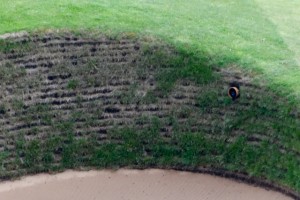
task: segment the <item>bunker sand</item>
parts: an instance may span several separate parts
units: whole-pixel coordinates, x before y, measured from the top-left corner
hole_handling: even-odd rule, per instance
[[[181,199],[192,200],[215,200],[219,199],[226,200],[287,200],[292,199],[277,192],[271,191],[237,182],[227,179],[204,174],[198,174],[187,172],[180,172],[169,170],[158,170],[154,169],[148,170],[127,170],[124,169],[116,171],[108,171],[110,170],[82,172],[70,171],[55,175],[49,175],[43,174],[30,177],[25,177],[20,180],[11,182],[11,181],[0,184],[0,195],[1,199],[10,200],[64,200],[68,199],[77,200],[91,200],[98,199],[117,200],[121,199],[142,200],[177,200]]]

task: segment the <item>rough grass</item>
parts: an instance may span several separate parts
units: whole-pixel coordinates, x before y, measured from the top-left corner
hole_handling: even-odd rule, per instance
[[[173,168],[194,168],[201,167],[245,174],[300,191],[299,151],[300,127],[296,106],[287,99],[276,94],[263,85],[255,82],[252,75],[233,67],[221,70],[211,65],[210,61],[206,56],[192,54],[180,48],[173,47],[153,38],[135,38],[127,34],[111,36],[81,36],[64,32],[25,37],[27,47],[33,46],[24,55],[21,39],[3,41],[13,47],[0,53],[2,60],[0,68],[7,74],[0,87],[7,93],[1,95],[0,108],[0,148],[0,178],[5,179],[30,173],[49,172],[73,168],[111,168],[128,167],[143,168],[150,167]],[[232,102],[226,95],[229,82],[234,80],[241,82],[242,96],[238,101]],[[48,64],[59,59],[60,63]],[[38,54],[43,50],[45,54]]]

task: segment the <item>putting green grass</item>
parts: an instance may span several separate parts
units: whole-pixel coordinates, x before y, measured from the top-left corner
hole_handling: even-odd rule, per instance
[[[295,89],[299,98],[300,78],[299,74],[300,64],[300,19],[299,15],[300,11],[300,1],[290,1],[276,0],[271,2],[267,0],[255,0],[260,6],[265,16],[267,16],[276,27],[277,31],[281,36],[288,47],[292,52],[294,59],[297,63],[297,66],[295,66],[295,70],[292,70],[286,74],[283,73],[286,78],[295,81],[296,85]],[[289,75],[295,73],[293,77]]]
[[[180,0],[164,1],[134,1],[100,0],[94,1],[82,0],[62,1],[56,0],[49,2],[34,0],[20,0],[8,1],[0,0],[1,5],[0,12],[0,33],[4,33],[25,30],[60,28],[75,29],[100,29],[107,32],[131,31],[140,33],[157,35],[178,46],[189,49],[196,54],[203,54],[210,59],[212,65],[222,66],[237,65],[246,69],[263,72],[263,79],[268,81],[270,87],[278,91],[285,91],[291,100],[300,100],[300,71],[295,59],[297,52],[297,36],[297,5],[294,1],[289,2],[260,0],[256,2],[252,0],[236,1],[210,1],[198,0],[184,1]],[[291,19],[292,26],[284,25],[288,15]],[[290,33],[289,38],[281,35],[280,30]],[[282,9],[282,12],[277,12],[278,8]],[[275,6],[265,6],[270,4]],[[290,8],[294,12],[289,12]]]
[[[277,30],[289,47],[294,54],[295,59],[300,66],[300,37],[299,39],[300,31],[300,19],[299,15],[300,11],[300,1],[290,1],[276,0],[271,3],[267,0],[255,0],[262,8],[266,16],[273,22],[276,27],[277,25]]]

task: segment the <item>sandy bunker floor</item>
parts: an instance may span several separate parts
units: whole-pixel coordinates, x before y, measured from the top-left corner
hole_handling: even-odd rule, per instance
[[[209,175],[165,170],[123,170],[125,169],[114,172],[106,170],[102,171],[77,172],[69,171],[55,175],[47,175],[43,174],[24,178],[20,180],[12,182],[5,182],[0,185],[0,199],[11,200],[65,200],[69,199],[76,200],[94,200],[98,199],[119,200],[123,199],[138,200],[175,200],[179,199],[194,200],[194,199],[213,200],[219,199],[226,200],[286,200],[291,199],[279,193],[252,186],[226,179]]]

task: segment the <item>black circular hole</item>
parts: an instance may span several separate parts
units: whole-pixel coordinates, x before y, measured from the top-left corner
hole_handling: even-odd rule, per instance
[[[236,89],[231,88],[229,91],[229,93],[232,98],[236,98],[237,94],[235,90]]]

